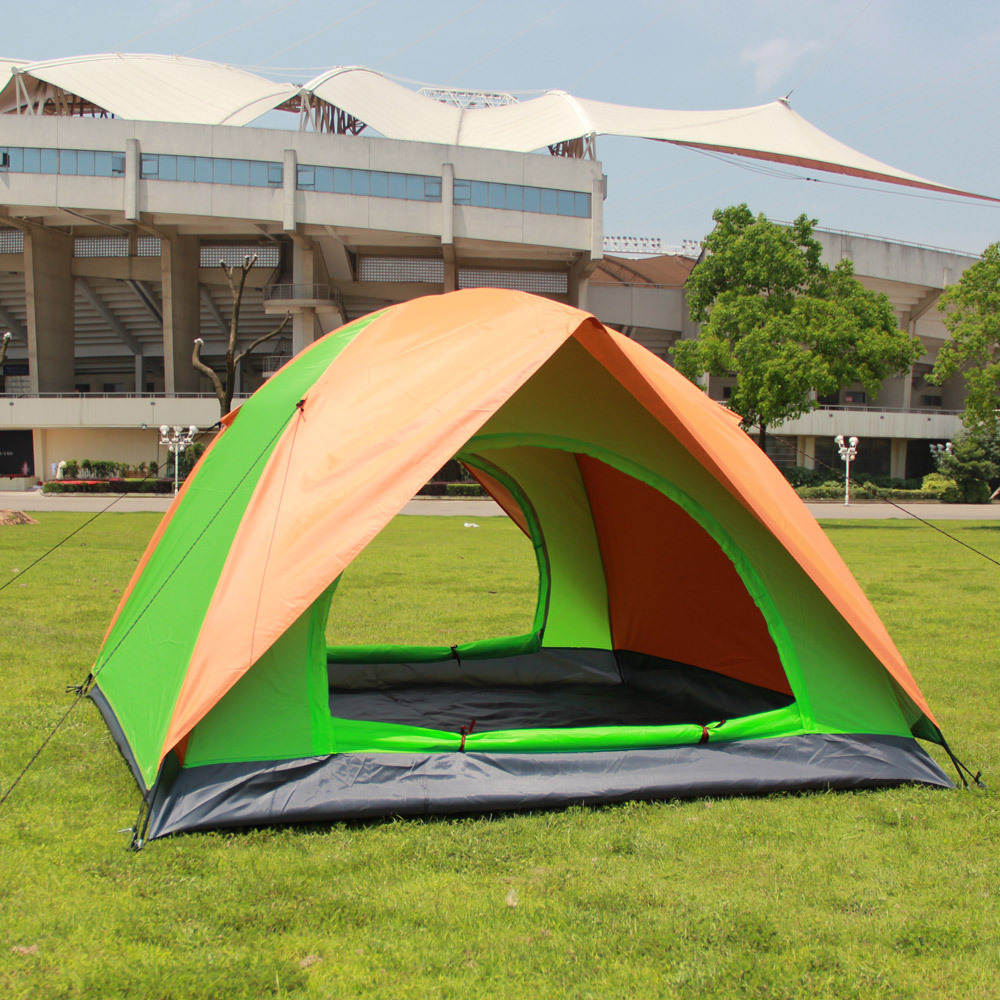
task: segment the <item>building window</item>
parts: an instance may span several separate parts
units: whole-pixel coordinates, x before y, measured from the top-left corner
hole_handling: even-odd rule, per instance
[[[43,149],[31,147],[0,147],[0,171],[14,173],[30,173],[109,177],[123,176],[125,171],[125,153],[105,151],[66,149]]]
[[[439,177],[345,168],[298,164],[296,174],[296,185],[298,190],[352,195],[356,196],[418,201],[441,202],[441,182]]]
[[[270,242],[265,244],[202,244],[200,248],[200,267],[220,267],[220,262],[225,265],[239,267],[247,257],[257,257],[253,267],[275,269],[281,264],[281,249],[279,244]]]
[[[391,282],[444,283],[444,264],[441,259],[425,258],[361,257],[358,266],[358,277],[360,281]]]
[[[460,268],[458,274],[457,287],[461,289],[467,288],[488,287],[511,289],[537,293],[564,294],[568,292],[568,274],[564,271],[551,272],[547,271],[484,269]]]
[[[589,218],[591,214],[591,196],[587,193],[463,179],[456,179],[454,183],[454,204],[503,210],[567,216],[581,218]]]
[[[943,400],[941,396],[937,395],[922,395],[922,406],[927,407],[943,407]]]
[[[78,258],[97,257],[103,258],[110,257],[129,257],[129,239],[126,235],[121,237],[101,236],[99,237],[75,237],[74,242],[73,255]]]
[[[22,231],[12,228],[0,228],[0,253],[23,253],[24,245],[24,236]]]
[[[283,183],[283,165],[279,162],[164,154],[152,154],[142,153],[140,160],[140,176],[144,179],[273,188],[281,187]]]

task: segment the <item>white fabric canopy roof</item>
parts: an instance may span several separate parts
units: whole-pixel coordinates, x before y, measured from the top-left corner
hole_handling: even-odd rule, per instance
[[[13,58],[5,57],[0,56],[0,90],[8,82],[16,66],[24,65],[24,61]]]
[[[135,120],[203,124],[246,124],[298,93],[295,85],[278,83],[226,65],[176,56],[119,54],[115,53],[61,59],[19,65],[29,94],[37,93],[38,84],[48,84],[80,97],[120,118]],[[0,94],[0,112],[16,107],[15,84],[12,78]]]
[[[245,125],[296,96],[333,105],[387,138],[525,152],[592,135],[614,135],[644,138],[949,194],[997,200],[941,184],[898,169],[856,151],[811,125],[782,100],[754,107],[712,111],[683,111],[619,105],[575,97],[563,91],[551,91],[527,102],[466,110],[419,94],[366,67],[335,67],[301,86],[275,82],[230,66],[176,56],[112,54],[60,59],[17,66],[23,84],[37,102],[53,86],[124,119],[221,125]],[[1,83],[0,113],[18,110],[15,80],[8,73],[13,60],[0,60]]]
[[[681,111],[610,104],[555,91],[522,103],[465,110],[428,99],[362,66],[336,69],[306,84],[303,89],[355,116],[386,137],[527,152],[587,135],[617,135],[650,139],[952,194],[997,200],[944,185],[898,169],[856,151],[811,125],[782,99],[762,106],[714,111]]]

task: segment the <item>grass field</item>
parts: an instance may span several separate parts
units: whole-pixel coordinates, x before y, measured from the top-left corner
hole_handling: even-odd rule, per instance
[[[85,701],[70,717],[0,813],[0,998],[24,998],[502,998],[994,998],[1000,996],[1000,824],[995,793],[922,789],[642,804],[552,812],[259,830],[166,838],[133,855],[125,850],[139,801],[136,788],[96,710]],[[917,523],[832,522],[827,529],[884,618],[959,756],[1000,781],[997,599],[1000,569]],[[454,642],[477,637],[477,621],[489,632],[521,632],[531,620],[535,586],[530,551],[514,527],[501,518],[467,529],[460,518],[398,518],[368,550],[342,585],[343,612],[330,626],[331,637],[346,641]],[[5,789],[70,700],[64,686],[83,680],[117,601],[157,517],[109,513],[0,595],[3,692],[0,702],[0,786]],[[80,523],[84,515],[47,514],[37,526],[0,527],[0,582]],[[950,522],[947,530],[1000,559],[1000,526]],[[435,585],[403,591],[411,573]]]

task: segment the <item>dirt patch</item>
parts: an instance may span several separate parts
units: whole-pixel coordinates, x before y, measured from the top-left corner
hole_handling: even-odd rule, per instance
[[[23,512],[11,510],[0,510],[0,526],[28,524],[37,524],[37,521]]]

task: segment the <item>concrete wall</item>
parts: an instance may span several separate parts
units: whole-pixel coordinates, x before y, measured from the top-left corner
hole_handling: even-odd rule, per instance
[[[955,413],[938,413],[880,412],[874,408],[870,410],[820,409],[771,429],[776,434],[832,437],[841,434],[848,436],[915,439],[922,438],[930,440],[951,439],[962,429],[960,415]]]
[[[56,117],[40,118],[5,115],[4,143],[17,146],[124,151],[131,142],[135,153],[164,153],[283,162],[289,149],[298,163],[442,176],[444,164],[453,164],[455,177],[593,193],[603,174],[597,161],[412,142],[225,126],[184,125]],[[325,225],[398,233],[442,234],[442,204],[297,191],[291,183],[291,220],[285,202],[286,190],[217,184],[58,175],[0,173],[0,202],[12,206],[64,206],[83,211],[139,212],[163,217],[244,219],[271,223]],[[590,251],[593,244],[593,220],[456,206],[455,237]],[[136,203],[128,206],[133,189]]]
[[[587,309],[609,324],[681,332],[686,314],[686,307],[683,288],[665,288],[591,283],[587,290]]]
[[[214,396],[181,398],[159,397],[96,397],[71,395],[57,397],[19,397],[0,400],[0,428],[45,428],[94,427],[136,429],[145,425],[153,429],[163,423],[170,424],[208,426],[219,420],[219,404]]]
[[[40,447],[46,462],[44,469],[36,463],[36,472],[45,472],[38,478],[53,479],[51,464],[74,459],[80,461],[84,459],[119,461],[135,465],[141,462],[164,461],[168,451],[158,446],[158,433],[153,429],[120,429],[112,431],[93,427],[89,428],[53,428],[36,431],[36,457]]]
[[[932,288],[943,288],[958,281],[961,275],[977,258],[956,252],[899,243],[867,236],[818,230],[814,235],[824,246],[823,261],[832,266],[845,257],[852,261],[855,274]]]

